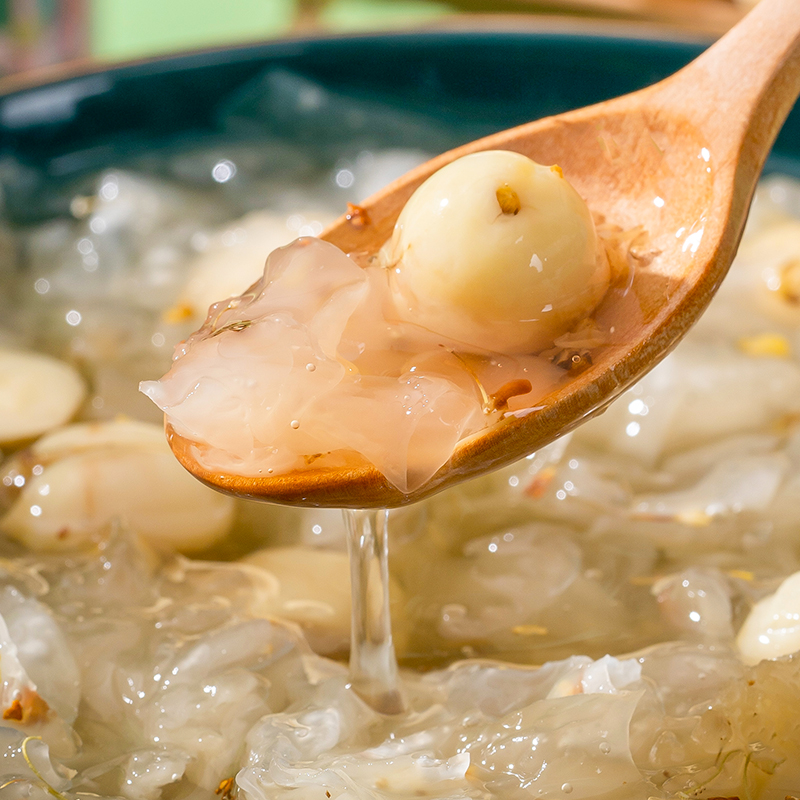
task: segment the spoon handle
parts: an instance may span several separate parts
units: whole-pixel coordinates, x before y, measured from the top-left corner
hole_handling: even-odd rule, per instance
[[[688,66],[652,89],[649,104],[681,113],[700,129],[707,139],[718,169],[730,168],[749,181],[757,179],[770,148],[800,92],[800,0],[763,0],[750,13],[715,44]]]

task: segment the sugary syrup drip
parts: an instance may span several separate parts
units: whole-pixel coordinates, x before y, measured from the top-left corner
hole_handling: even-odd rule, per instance
[[[345,509],[344,513],[348,536],[348,549],[350,558],[352,603],[350,669],[351,684],[355,692],[379,713],[394,714],[402,712],[404,705],[398,682],[398,671],[392,636],[389,597],[388,548],[388,510],[355,510]]]

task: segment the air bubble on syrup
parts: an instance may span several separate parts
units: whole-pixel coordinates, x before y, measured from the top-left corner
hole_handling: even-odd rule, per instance
[[[567,782],[565,782],[561,787],[562,792],[566,794],[570,794],[573,790],[573,788],[571,784]]]
[[[609,754],[611,750],[611,745],[606,742],[602,742],[599,746],[600,751],[604,754]]]
[[[290,427],[295,430],[299,429],[300,425],[299,421],[295,419],[290,422]]]
[[[314,372],[316,369],[316,365],[312,363],[307,363],[306,368],[307,372]]]

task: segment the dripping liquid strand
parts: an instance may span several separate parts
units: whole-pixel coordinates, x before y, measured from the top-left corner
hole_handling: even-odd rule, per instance
[[[403,711],[404,705],[398,682],[398,668],[392,639],[389,594],[388,549],[388,510],[358,510],[344,509],[344,515],[348,538],[348,550],[350,558],[352,603],[350,664],[350,679],[354,691],[377,712],[394,715]]]

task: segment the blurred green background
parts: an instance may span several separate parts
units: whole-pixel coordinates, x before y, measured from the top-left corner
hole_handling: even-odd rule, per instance
[[[595,16],[626,20],[645,20],[713,34],[724,32],[755,0],[0,0],[0,75],[76,60],[119,61],[201,48],[221,46],[318,31],[348,32],[438,25],[469,18],[471,24],[479,24],[490,15],[511,15],[528,22],[534,15]]]
[[[334,30],[372,29],[431,21],[456,12],[457,7],[441,0],[332,0],[318,3],[292,0],[167,0],[94,0],[91,4],[91,53],[99,58],[116,59],[275,37],[288,33],[304,22],[312,22],[322,27]]]
[[[490,9],[519,5],[514,0],[327,0],[0,0],[0,72],[9,73],[82,58],[111,61],[151,56],[172,52],[274,38],[293,32],[320,28],[333,31],[351,31],[423,24],[463,12],[467,7]]]

